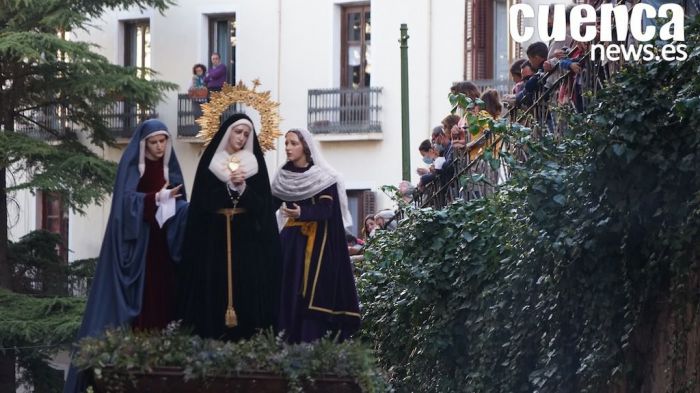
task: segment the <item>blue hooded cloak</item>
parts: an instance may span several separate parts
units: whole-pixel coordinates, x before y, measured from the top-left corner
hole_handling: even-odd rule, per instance
[[[152,119],[144,122],[137,127],[119,163],[114,188],[111,210],[87,304],[77,339],[89,336],[101,336],[106,329],[129,325],[141,312],[144,285],[147,247],[149,242],[150,225],[144,220],[144,201],[147,193],[136,192],[142,174],[139,169],[141,150],[141,142],[152,134],[159,131],[167,131],[166,125],[158,120]],[[170,257],[174,263],[180,261],[187,210],[187,205],[183,177],[179,163],[172,147],[172,137],[169,133],[168,146],[166,152],[168,171],[166,179],[172,185],[183,184],[182,197],[177,199],[175,216],[171,217],[165,226]],[[72,393],[85,391],[87,382],[84,373],[71,366],[63,393]]]

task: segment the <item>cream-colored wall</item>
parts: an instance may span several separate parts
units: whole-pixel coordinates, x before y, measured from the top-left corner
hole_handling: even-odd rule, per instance
[[[376,190],[384,184],[398,184],[402,177],[401,148],[401,110],[399,29],[402,22],[408,25],[409,88],[411,165],[414,183],[418,180],[414,172],[421,159],[416,149],[418,144],[430,135],[430,129],[450,112],[446,96],[453,81],[460,80],[463,69],[463,40],[464,2],[460,0],[386,0],[371,2],[372,46],[372,63],[371,86],[383,88],[381,96],[383,137],[382,141],[321,142],[327,160],[345,175],[348,188],[371,188]],[[323,0],[288,0],[283,3],[282,38],[281,97],[283,126],[306,126],[306,109],[307,90],[311,88],[331,88],[339,86],[340,6],[344,2]],[[307,24],[298,22],[314,18],[314,27],[310,32]],[[389,207],[389,199],[381,198],[380,207]]]
[[[105,13],[89,32],[77,32],[75,38],[97,44],[101,53],[114,63],[123,64],[123,21],[148,18],[150,22],[152,68],[159,73],[159,78],[179,84],[179,90],[166,93],[165,101],[158,106],[159,117],[174,134],[177,130],[177,93],[186,91],[190,82],[192,65],[199,62],[208,64],[208,14],[235,13],[237,22],[236,77],[248,83],[258,77],[262,82],[261,90],[270,90],[273,98],[280,102],[281,128],[307,127],[307,95],[309,89],[339,87],[341,6],[358,2],[341,0],[181,0],[162,14],[151,10],[119,10]],[[371,4],[372,38],[372,63],[371,86],[382,88],[381,100],[382,141],[321,142],[327,160],[344,174],[348,190],[370,188],[378,192],[380,208],[392,205],[378,188],[386,184],[397,185],[401,179],[401,109],[399,28],[402,23],[408,24],[409,87],[411,168],[414,184],[418,180],[414,170],[422,163],[416,147],[450,110],[446,97],[452,82],[461,80],[463,72],[464,0],[373,0]],[[108,198],[103,205],[90,207],[86,216],[70,214],[70,242],[71,260],[97,256],[109,212],[110,202]],[[188,193],[191,188],[201,146],[178,140],[174,145],[184,173]],[[278,150],[266,156],[272,174],[284,161],[283,142],[281,138]],[[26,233],[34,227],[33,215],[27,213],[12,234]],[[118,161],[123,147],[96,151],[111,160]],[[34,206],[29,195],[24,206]]]

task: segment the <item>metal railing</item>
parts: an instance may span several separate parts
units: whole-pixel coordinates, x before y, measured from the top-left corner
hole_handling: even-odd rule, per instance
[[[478,87],[480,91],[484,91],[490,89],[496,89],[501,97],[511,92],[513,87],[513,82],[510,80],[499,80],[491,79],[489,80],[474,80],[470,82],[474,83]]]
[[[200,130],[200,126],[196,123],[196,119],[203,114],[200,105],[205,103],[207,100],[195,99],[190,98],[188,94],[184,93],[185,94],[178,94],[178,114],[177,129],[178,137],[193,138],[197,135]],[[222,114],[221,118],[225,119],[234,113],[242,111],[242,106],[239,104],[233,104]]]
[[[69,132],[74,132],[72,125],[68,120],[67,108],[58,104],[53,104],[45,107],[29,110],[22,113],[16,118],[14,129],[15,132],[21,133],[33,138],[50,141],[55,140]]]
[[[15,131],[39,139],[51,141],[59,139],[67,134],[76,132],[77,128],[75,124],[70,121],[68,114],[69,108],[59,104],[52,104],[44,107],[28,110],[19,115],[15,123]],[[159,117],[154,109],[123,101],[116,101],[99,112],[106,125],[108,131],[112,133],[115,138],[130,138],[137,125],[145,120]]]
[[[101,116],[105,122],[109,131],[112,133],[115,138],[131,138],[137,125],[146,120],[159,117],[154,108],[141,106],[127,101],[120,100],[115,102],[106,108],[100,111]]]
[[[454,150],[453,159],[449,174],[437,175],[434,180],[425,185],[422,190],[416,190],[412,197],[412,205],[417,208],[424,208],[429,207],[440,210],[456,200],[462,200],[466,201],[485,196],[495,192],[497,185],[505,181],[510,175],[510,171],[501,157],[495,157],[500,160],[500,165],[496,168],[492,167],[490,163],[481,157],[472,160],[467,149],[463,148]],[[492,147],[495,152],[508,151],[514,153],[517,158],[524,155],[520,146],[513,146],[488,131],[473,142],[475,149],[486,147]]]
[[[560,73],[550,72],[540,76],[537,88],[530,96],[528,101],[518,107],[514,107],[504,116],[514,123],[531,128],[535,137],[551,134],[556,138],[562,138],[567,127],[560,113],[567,110],[586,110],[599,91],[609,84],[613,77],[624,65],[623,61],[613,62],[599,59],[593,60],[589,51],[577,61],[583,66],[578,76],[572,71]],[[454,158],[454,175],[446,179],[437,178],[425,186],[423,190],[413,195],[413,206],[419,208],[431,207],[439,210],[457,199],[468,200],[485,196],[496,191],[496,186],[510,178],[509,168],[505,161],[501,159],[499,169],[495,171],[488,161],[481,157],[469,162],[468,153]],[[559,104],[558,99],[559,91],[564,83],[579,83],[581,104],[578,108]],[[487,131],[482,137],[487,145],[496,144],[495,154],[505,151],[522,160],[526,159],[526,155],[521,146],[509,146],[500,136],[495,138]]]
[[[369,133],[382,131],[380,118],[381,108],[379,101],[382,89],[377,87],[355,89],[351,88],[321,89],[308,90],[308,127],[310,132],[317,134]]]

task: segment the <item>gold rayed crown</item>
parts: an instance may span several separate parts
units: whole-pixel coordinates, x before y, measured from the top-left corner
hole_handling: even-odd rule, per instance
[[[282,134],[279,129],[280,118],[278,111],[279,103],[272,100],[270,91],[254,91],[261,84],[258,78],[252,81],[253,85],[251,90],[240,80],[236,86],[225,84],[220,92],[211,92],[210,101],[201,105],[203,115],[196,120],[202,130],[196,136],[204,141],[204,148],[208,145],[218,130],[221,124],[221,116],[232,104],[241,103],[256,110],[260,114],[261,128],[258,132],[258,139],[263,152],[275,149],[276,141]]]

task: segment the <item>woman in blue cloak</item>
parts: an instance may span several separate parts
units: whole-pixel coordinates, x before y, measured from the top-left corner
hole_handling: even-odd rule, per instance
[[[144,122],[137,127],[119,162],[109,218],[81,327],[77,338],[102,335],[106,329],[127,326],[137,329],[162,329],[175,317],[175,263],[179,262],[187,208],[183,177],[179,164],[172,146],[172,138],[164,123],[153,119]],[[71,366],[63,393],[83,392],[87,387],[88,377],[82,372]]]

